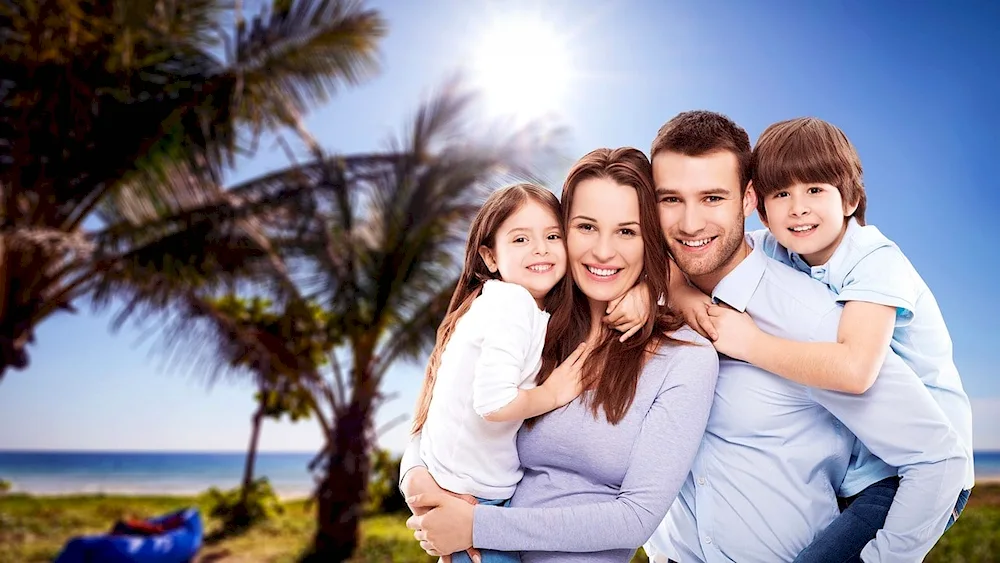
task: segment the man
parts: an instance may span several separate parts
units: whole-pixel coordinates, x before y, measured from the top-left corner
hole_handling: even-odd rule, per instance
[[[970,461],[957,435],[924,386],[900,358],[890,351],[873,386],[862,396],[805,387],[751,365],[722,356],[714,406],[703,442],[686,483],[666,518],[645,547],[654,561],[759,562],[790,561],[839,513],[836,493],[846,474],[854,441],[859,438],[873,453],[898,470],[901,482],[884,526],[862,552],[863,561],[920,561],[942,534]],[[826,286],[764,255],[744,234],[744,218],[756,208],[756,197],[750,181],[750,143],[746,132],[723,115],[698,111],[681,113],[660,129],[651,151],[662,229],[674,259],[691,283],[723,305],[750,314],[761,329],[782,338],[835,342],[841,309]]]

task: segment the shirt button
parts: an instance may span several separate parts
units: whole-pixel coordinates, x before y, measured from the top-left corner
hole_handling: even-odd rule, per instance
[[[698,485],[705,485],[706,481],[704,477],[699,477],[697,480]]]
[[[710,536],[705,536],[704,541],[704,543],[709,544],[713,543],[712,542],[712,540]]]

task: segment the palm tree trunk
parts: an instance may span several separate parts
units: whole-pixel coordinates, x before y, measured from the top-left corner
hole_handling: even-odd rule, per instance
[[[262,396],[261,400],[258,405],[257,409],[252,418],[252,428],[243,477],[241,495],[241,504],[245,505],[248,499],[249,491],[253,481],[254,471],[260,432],[264,416],[264,411],[265,407],[264,402],[265,398]]]
[[[262,392],[257,409],[252,418],[252,428],[244,470],[239,502],[232,517],[232,524],[240,526],[249,525],[249,494],[253,483],[254,471],[260,432],[265,412],[265,396]]]
[[[305,560],[311,562],[344,561],[352,556],[358,544],[358,526],[366,497],[369,477],[370,421],[371,406],[369,401],[353,401],[342,415],[337,418],[333,430],[332,443],[326,465],[326,473],[320,485],[317,506],[317,528],[312,550]]]

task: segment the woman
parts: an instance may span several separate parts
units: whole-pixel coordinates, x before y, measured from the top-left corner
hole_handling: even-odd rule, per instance
[[[685,326],[679,318],[651,303],[648,320],[639,333],[624,342],[601,320],[609,304],[643,278],[654,295],[667,295],[667,255],[659,224],[649,161],[640,151],[630,148],[593,150],[574,165],[563,187],[562,211],[566,233],[568,269],[574,283],[565,285],[564,302],[550,321],[544,354],[557,361],[567,357],[583,339],[593,344],[584,371],[585,391],[578,399],[523,426],[516,445],[524,473],[508,507],[473,505],[438,490],[416,457],[420,437],[415,438],[404,456],[402,488],[415,515],[407,523],[430,555],[449,554],[475,548],[520,552],[522,561],[568,561],[625,562],[646,541],[663,518],[687,476],[707,422],[718,372],[718,357],[710,343]]]

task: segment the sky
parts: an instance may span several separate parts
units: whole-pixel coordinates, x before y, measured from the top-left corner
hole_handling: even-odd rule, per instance
[[[990,358],[997,341],[1000,306],[991,296],[999,234],[990,224],[1000,207],[996,165],[1000,149],[1000,41],[991,37],[1000,24],[1000,3],[966,1],[955,7],[930,2],[792,1],[550,1],[539,9],[524,1],[428,0],[420,2],[374,2],[388,21],[389,33],[380,45],[381,72],[359,87],[347,88],[308,117],[306,125],[327,150],[344,153],[370,151],[401,130],[422,99],[456,70],[481,63],[483,43],[499,35],[509,49],[524,48],[517,32],[538,22],[566,52],[552,73],[514,75],[485,93],[498,113],[502,102],[517,99],[530,106],[541,98],[568,129],[566,152],[575,158],[597,147],[634,146],[646,152],[659,126],[679,112],[696,108],[725,112],[747,130],[753,142],[770,122],[808,114],[841,126],[861,153],[868,193],[868,220],[899,245],[935,294],[952,335],[955,360],[973,404],[976,450],[1000,450],[1000,382]],[[0,385],[0,449],[240,451],[246,447],[253,404],[250,383],[206,385],[206,374],[172,362],[157,348],[157,339],[128,326],[113,334],[109,314],[83,306],[78,314],[53,316],[38,328],[28,370],[8,372]],[[262,451],[317,451],[321,438],[315,420],[297,423],[265,423],[261,438]],[[379,424],[412,411],[423,365],[399,365],[386,377],[385,390],[399,394],[378,413]],[[265,138],[257,155],[239,160],[231,183],[289,165],[273,138]],[[407,423],[382,433],[380,444],[398,452],[404,445]]]

